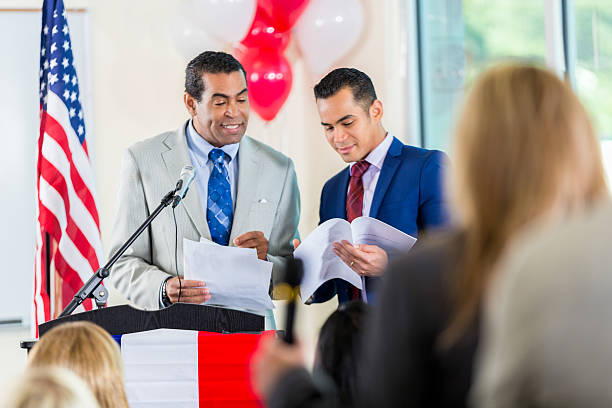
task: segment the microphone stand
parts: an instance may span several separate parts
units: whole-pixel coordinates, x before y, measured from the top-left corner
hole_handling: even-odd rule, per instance
[[[87,298],[94,298],[98,308],[105,307],[108,296],[107,290],[103,287],[97,290],[104,279],[109,276],[111,268],[118,259],[128,248],[148,227],[151,223],[164,208],[171,204],[174,200],[174,194],[181,187],[178,184],[176,189],[171,191],[164,196],[159,205],[128,240],[123,244],[106,264],[97,270],[75,295],[71,301],[64,309],[58,317],[62,317],[70,315]]]

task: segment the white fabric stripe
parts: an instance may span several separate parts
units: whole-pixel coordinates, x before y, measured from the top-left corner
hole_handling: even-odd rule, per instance
[[[122,336],[121,343],[121,351],[124,363],[126,391],[130,407],[150,406],[199,407],[198,380],[198,331],[159,329],[141,333],[135,333]]]
[[[148,402],[140,403],[130,402],[130,408],[168,408],[168,402]],[[198,407],[199,403],[195,405],[191,402],[179,403],[175,402],[172,404],[172,408],[191,408],[195,406]]]
[[[80,230],[85,236],[87,240],[95,250],[99,265],[102,265],[103,253],[101,245],[100,234],[96,225],[95,221],[83,203],[76,193],[73,185],[70,181],[70,163],[61,147],[56,140],[45,134],[42,147],[42,154],[62,175],[67,185],[70,204],[70,215]]]
[[[42,265],[41,261],[42,253],[42,233],[38,218],[39,211],[37,202],[36,207],[36,224],[37,228],[36,239],[35,278],[35,282],[33,282],[33,302],[34,302],[31,313],[31,334],[33,338],[36,338],[36,323],[40,324],[46,322],[44,304],[41,294],[42,288]]]
[[[75,245],[65,232],[63,232],[60,240],[58,244],[58,249],[67,263],[78,273],[82,281],[85,282],[90,278],[94,271],[86,258],[80,253]],[[43,205],[56,216],[60,224],[62,231],[64,231],[67,223],[65,213],[64,201],[57,191],[51,186],[47,182],[44,178],[40,178],[40,200]]]
[[[66,106],[58,95],[51,91],[48,92],[47,111],[63,128],[67,136],[73,160],[77,170],[94,198],[94,201],[97,202],[97,195],[95,191],[95,186],[93,172],[88,158],[80,142],[71,125],[69,118],[69,114]]]

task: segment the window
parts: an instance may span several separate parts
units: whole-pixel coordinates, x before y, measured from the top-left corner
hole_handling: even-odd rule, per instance
[[[544,66],[546,59],[545,10],[541,2],[529,0],[498,0],[493,4],[487,0],[429,0],[418,2],[420,22],[422,130],[423,146],[448,151],[456,114],[463,96],[465,87],[484,70],[502,61],[515,60],[526,61]]]
[[[601,141],[603,159],[609,183],[612,182],[612,44],[609,40],[612,36],[612,2],[600,0],[574,0],[573,9],[568,14],[568,19],[574,17],[575,36],[569,39],[575,41],[575,65],[573,82],[577,93],[592,118],[595,129]]]

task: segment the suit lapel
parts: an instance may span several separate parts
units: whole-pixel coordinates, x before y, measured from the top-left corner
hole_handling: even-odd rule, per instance
[[[179,129],[163,141],[169,150],[162,153],[162,158],[165,164],[169,176],[171,180],[177,180],[184,165],[192,163],[188,152],[185,133],[185,124]],[[181,206],[185,209],[193,225],[196,229],[201,237],[210,239],[210,234],[205,216],[204,210],[194,181],[189,191],[181,202]]]
[[[384,160],[380,175],[376,186],[371,207],[369,216],[375,218],[378,216],[378,212],[384,197],[393,177],[401,162],[401,156],[403,145],[395,136]]]
[[[253,143],[249,137],[245,135],[241,140],[238,155],[239,161],[238,180],[235,209],[230,237],[230,246],[234,239],[243,232],[249,231],[249,218],[251,210],[251,206],[259,196],[258,193],[258,187],[261,182],[261,164],[257,159],[257,152],[259,148]]]
[[[347,195],[350,177],[350,167],[347,167],[341,174],[338,181],[339,185],[339,193],[334,195],[335,203],[334,201],[333,208],[334,216],[329,218],[339,217],[338,218],[347,219],[346,206]]]

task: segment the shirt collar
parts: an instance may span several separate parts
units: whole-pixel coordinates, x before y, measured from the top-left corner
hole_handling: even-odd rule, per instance
[[[387,132],[386,136],[381,143],[377,146],[363,159],[381,171],[384,160],[391,145],[393,140],[393,136]],[[352,162],[349,167],[352,167],[356,162]]]
[[[188,147],[199,157],[206,158],[208,161],[208,155],[215,147],[212,145],[195,130],[192,119],[190,120],[187,126],[187,135]],[[240,142],[232,144],[224,145],[220,149],[230,156],[233,161],[238,153]]]

